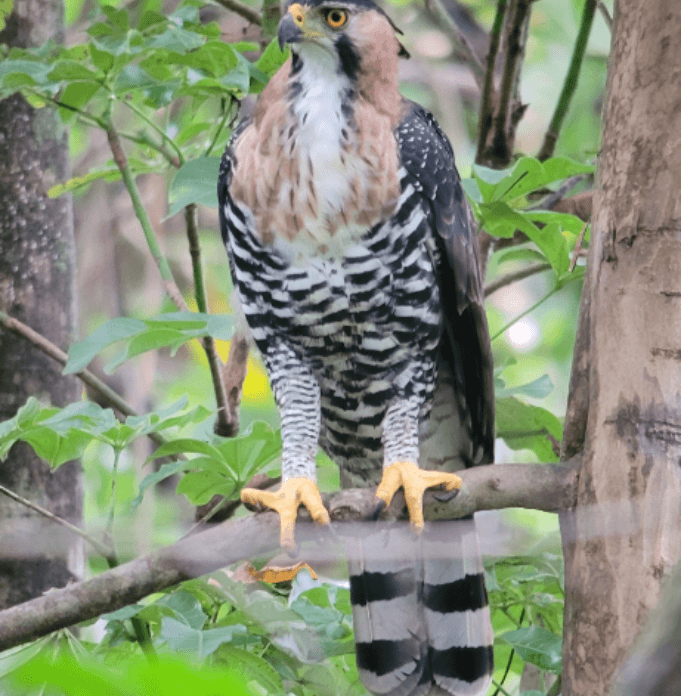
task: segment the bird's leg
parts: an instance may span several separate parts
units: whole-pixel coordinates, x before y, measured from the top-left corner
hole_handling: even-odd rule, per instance
[[[320,390],[319,385],[306,366],[286,347],[280,346],[266,357],[268,371],[281,418],[282,434],[282,485],[277,492],[242,489],[241,500],[252,505],[258,503],[279,512],[281,524],[280,541],[282,547],[291,550],[295,548],[294,531],[298,507],[304,505],[315,522],[325,524],[331,520],[323,505],[316,481],[315,463],[320,426]]]
[[[423,471],[418,466],[419,447],[418,424],[420,402],[415,398],[396,401],[388,410],[383,422],[384,468],[382,478],[375,493],[379,501],[374,512],[375,518],[388,505],[399,488],[403,488],[412,527],[418,532],[424,527],[423,513],[423,495],[427,488],[442,485],[450,492],[461,488],[462,481],[456,474],[440,471]]]

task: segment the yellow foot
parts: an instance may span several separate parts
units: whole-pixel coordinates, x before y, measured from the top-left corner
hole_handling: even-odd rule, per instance
[[[295,549],[294,530],[298,507],[302,504],[307,508],[314,522],[327,525],[330,521],[329,514],[323,505],[317,485],[311,479],[299,477],[288,479],[277,492],[262,491],[255,489],[243,489],[241,493],[242,502],[253,505],[260,504],[279,513],[281,522],[280,543],[283,548],[290,550]]]
[[[318,577],[316,573],[307,563],[300,562],[292,566],[285,567],[270,566],[257,571],[251,564],[246,569],[250,577],[270,584],[274,584],[292,580],[300,570],[307,569],[313,579],[316,580]]]
[[[461,488],[462,480],[455,474],[446,472],[421,470],[417,465],[411,462],[397,462],[384,469],[383,475],[377,489],[376,495],[385,505],[389,505],[395,493],[399,488],[403,486],[411,524],[416,531],[421,531],[424,525],[423,514],[423,496],[426,489],[435,486],[444,485],[446,490],[450,492]]]

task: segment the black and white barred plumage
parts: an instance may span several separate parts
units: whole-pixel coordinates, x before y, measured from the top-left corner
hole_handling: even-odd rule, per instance
[[[431,115],[416,104],[399,101],[399,112],[364,112],[373,104],[360,72],[371,59],[362,27],[391,25],[369,0],[341,4],[350,16],[344,32],[330,32],[329,47],[305,44],[298,15],[283,19],[279,35],[294,44],[294,62],[273,86],[260,115],[238,127],[222,160],[218,189],[221,227],[241,307],[266,366],[282,419],[283,480],[299,477],[315,480],[314,462],[318,445],[339,465],[343,486],[373,486],[392,463],[410,461],[429,469],[452,470],[493,460],[493,402],[491,360],[476,247],[451,147]],[[474,521],[428,525],[420,537],[401,527],[381,531],[362,540],[360,552],[349,561],[359,671],[372,693],[399,696],[444,693],[468,696],[485,694],[492,670],[491,629]],[[392,147],[395,172],[380,172],[364,146],[364,139],[377,138],[388,123],[393,143],[373,148],[379,158]],[[299,9],[308,18],[341,5],[315,1]],[[271,169],[273,162],[291,164],[289,180]],[[322,118],[329,120],[329,142],[323,142]]]

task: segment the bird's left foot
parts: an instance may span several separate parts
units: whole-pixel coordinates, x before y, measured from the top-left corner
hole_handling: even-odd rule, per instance
[[[414,462],[397,462],[385,468],[376,492],[376,496],[380,501],[372,515],[376,518],[383,508],[389,505],[394,495],[399,488],[403,488],[412,527],[419,533],[424,527],[423,511],[423,496],[426,489],[434,486],[443,485],[448,492],[460,490],[462,483],[461,478],[455,474],[446,472],[421,470]]]

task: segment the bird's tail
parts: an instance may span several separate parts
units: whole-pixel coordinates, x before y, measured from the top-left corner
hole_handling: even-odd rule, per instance
[[[365,687],[374,694],[394,696],[424,696],[430,693],[451,694],[455,696],[485,696],[490,684],[493,668],[492,642],[493,638],[482,563],[474,519],[470,517],[462,520],[427,523],[422,535],[417,536],[403,525],[387,527],[363,536],[350,553],[350,586],[359,674]]]

